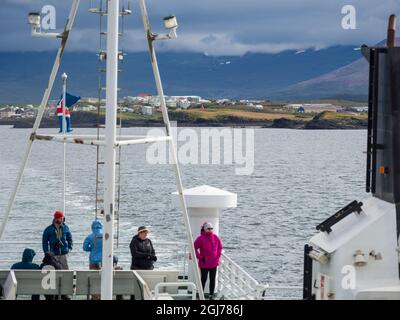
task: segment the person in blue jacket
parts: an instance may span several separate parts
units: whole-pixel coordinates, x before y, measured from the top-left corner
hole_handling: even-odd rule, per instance
[[[90,252],[89,259],[89,268],[92,270],[101,270],[102,256],[103,230],[102,222],[96,219],[92,223],[91,227],[92,233],[86,237],[83,243],[83,251]]]
[[[96,219],[92,223],[91,227],[92,233],[85,238],[83,245],[83,251],[90,252],[89,259],[89,269],[94,270],[101,270],[102,258],[103,228],[101,221]],[[100,295],[92,295],[92,300],[100,300]]]
[[[72,235],[68,227],[65,223],[64,213],[60,211],[56,211],[54,215],[53,223],[44,230],[42,240],[42,245],[44,253],[51,252],[54,256],[57,261],[61,264],[64,270],[68,270],[67,255],[72,249],[73,243],[72,239]]]
[[[25,248],[23,252],[22,257],[22,261],[13,264],[10,269],[15,270],[40,270],[40,266],[37,264],[32,262],[34,257],[36,254],[34,250],[29,248]],[[40,300],[40,296],[38,295],[32,295],[31,299],[34,300]]]

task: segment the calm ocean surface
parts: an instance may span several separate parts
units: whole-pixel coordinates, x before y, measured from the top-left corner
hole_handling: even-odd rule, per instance
[[[353,200],[361,200],[368,196],[365,192],[365,164],[366,130],[304,131],[276,129],[255,129],[255,150],[254,171],[252,175],[242,176],[235,174],[236,165],[181,165],[185,189],[205,184],[224,189],[238,194],[238,207],[221,211],[220,234],[227,254],[244,268],[260,282],[273,284],[302,285],[303,246],[314,233],[316,225]],[[146,145],[123,147],[121,172],[120,245],[116,251],[123,267],[129,268],[129,250],[127,245],[139,225],[148,225],[151,229],[150,237],[157,243],[156,251],[159,256],[158,266],[167,267],[174,264],[179,258],[177,247],[166,246],[163,242],[180,242],[184,240],[183,220],[180,209],[173,206],[170,194],[176,190],[172,165],[153,165],[146,162]],[[61,180],[62,170],[62,144],[36,141],[3,241],[0,245],[0,268],[9,268],[11,262],[18,260],[26,244],[16,242],[25,241],[37,252],[36,263],[42,259],[41,238],[43,229],[51,223],[53,211],[62,208]],[[70,256],[71,266],[77,268],[87,268],[87,254],[82,252],[80,243],[89,232],[94,210],[96,155],[95,147],[68,144],[67,149],[67,222],[77,243]],[[0,126],[0,217],[3,216],[22,158],[30,131]],[[146,134],[149,128],[126,128],[124,134]],[[95,129],[74,129],[76,134],[95,134]],[[55,129],[46,129],[42,132],[55,133]]]

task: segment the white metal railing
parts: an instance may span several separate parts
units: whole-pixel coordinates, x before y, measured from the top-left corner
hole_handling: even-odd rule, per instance
[[[36,140],[50,141],[62,143],[82,144],[89,145],[106,146],[105,137],[100,138],[95,135],[68,135],[68,136],[56,134],[36,134],[32,137]],[[171,141],[171,137],[167,136],[152,137],[150,136],[141,137],[129,136],[118,136],[119,141],[118,139],[115,143],[115,147],[126,145],[143,144],[159,142]]]
[[[11,270],[4,284],[3,285],[4,293],[3,291],[4,300],[16,300],[17,294],[17,282],[16,277],[13,270]]]
[[[265,288],[261,285],[242,268],[232,260],[225,254],[223,253],[221,257],[220,264],[218,272],[217,285],[218,294],[225,299],[259,299],[261,295]]]
[[[140,284],[142,290],[143,296],[143,300],[152,300],[153,298],[153,296],[150,289],[147,284],[139,274],[134,270],[133,271],[133,272],[135,275]]]
[[[267,300],[294,299],[301,299],[301,287],[293,286],[273,286],[261,284],[236,263],[225,254],[223,253],[221,257],[217,281],[217,286],[218,294],[225,299]]]

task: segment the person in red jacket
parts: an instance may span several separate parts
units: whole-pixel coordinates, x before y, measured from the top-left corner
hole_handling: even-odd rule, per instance
[[[210,299],[214,298],[215,283],[217,268],[219,264],[220,259],[222,252],[222,244],[220,239],[217,235],[213,233],[213,227],[211,223],[207,222],[202,225],[201,233],[195,241],[194,245],[199,266],[201,273],[201,280],[203,289],[204,289],[208,276],[210,281],[209,285],[209,289]]]

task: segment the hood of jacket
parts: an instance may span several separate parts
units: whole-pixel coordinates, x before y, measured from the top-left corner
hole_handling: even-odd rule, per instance
[[[22,258],[22,262],[27,262],[31,263],[32,262],[34,257],[36,254],[34,250],[29,248],[26,248],[23,253]]]
[[[91,227],[92,231],[95,235],[102,234],[103,230],[103,227],[101,221],[97,220],[93,221],[93,222]]]

